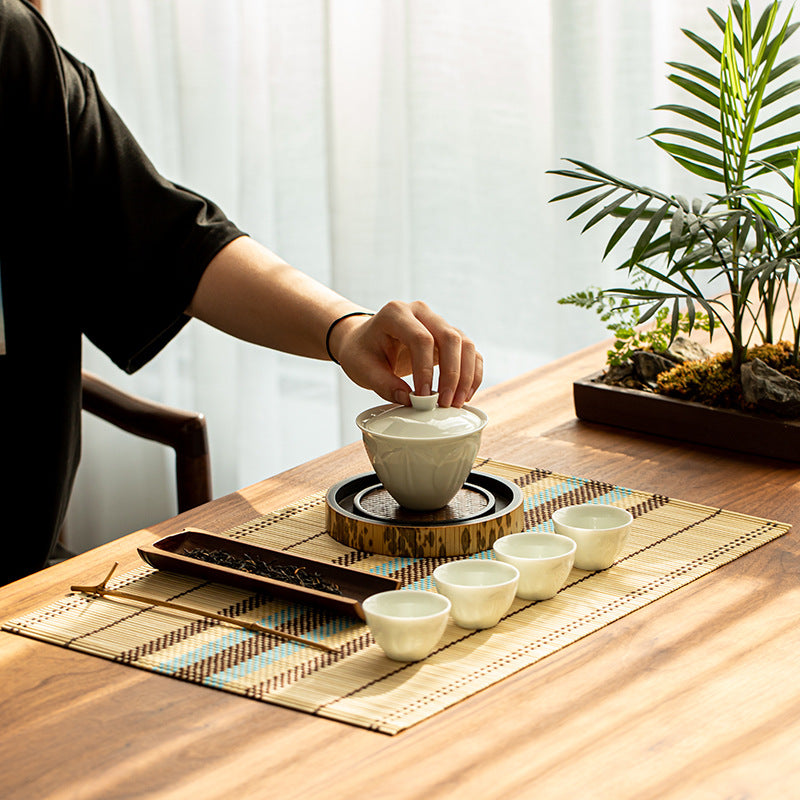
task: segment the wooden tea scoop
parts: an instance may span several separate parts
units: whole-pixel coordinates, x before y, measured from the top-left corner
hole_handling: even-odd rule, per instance
[[[172,602],[107,588],[105,586],[119,564],[115,562],[103,581],[97,585],[89,586],[80,586],[74,585],[70,587],[71,591],[78,592],[97,597],[109,596],[149,605],[162,607],[226,623],[230,625],[296,642],[332,653],[339,653],[338,649],[309,639],[276,629],[270,628],[254,622],[250,622]]]

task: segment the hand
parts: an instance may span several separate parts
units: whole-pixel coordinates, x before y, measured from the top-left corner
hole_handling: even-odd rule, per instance
[[[387,401],[408,405],[411,388],[400,376],[412,374],[416,394],[431,394],[435,366],[439,365],[439,405],[460,407],[471,399],[483,379],[483,360],[471,340],[420,301],[409,303],[392,301],[371,317],[350,317],[337,325],[331,337],[331,348],[346,374],[358,385],[372,390]]]

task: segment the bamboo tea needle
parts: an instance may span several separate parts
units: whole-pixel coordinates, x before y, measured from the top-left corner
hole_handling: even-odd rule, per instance
[[[154,606],[162,607],[222,622],[238,627],[253,631],[267,634],[306,645],[332,653],[338,653],[339,649],[309,639],[276,629],[270,628],[259,623],[246,621],[180,604],[136,594],[107,588],[106,585],[119,563],[115,562],[108,574],[101,583],[91,586],[71,585],[71,591],[98,597],[108,596]]]

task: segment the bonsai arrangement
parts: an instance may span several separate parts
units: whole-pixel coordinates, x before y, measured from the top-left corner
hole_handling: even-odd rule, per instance
[[[800,132],[792,126],[800,111],[789,99],[800,89],[800,80],[789,80],[787,74],[800,64],[800,56],[783,57],[786,43],[799,26],[773,1],[755,21],[748,1],[731,0],[726,19],[709,7],[708,12],[721,33],[719,47],[688,30],[683,31],[705,56],[705,66],[671,62],[669,80],[687,92],[694,104],[658,106],[678,116],[677,127],[658,127],[648,137],[686,170],[711,182],[705,198],[686,199],[621,179],[584,162],[569,158],[570,168],[551,171],[581,185],[556,196],[553,202],[579,198],[580,204],[568,218],[586,217],[583,232],[603,221],[617,220],[602,258],[626,244],[629,250],[617,269],[627,276],[626,286],[581,291],[559,301],[598,311],[616,337],[603,380],[706,403],[785,416],[800,416],[800,318],[793,308],[800,256]],[[718,356],[687,346],[686,336],[699,328],[726,336],[730,351]]]

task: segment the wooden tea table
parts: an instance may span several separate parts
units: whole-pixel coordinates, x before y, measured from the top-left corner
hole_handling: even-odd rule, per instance
[[[799,796],[800,764],[800,469],[792,464],[708,449],[579,422],[574,416],[570,383],[599,369],[605,347],[600,344],[479,394],[473,401],[490,415],[480,454],[499,460],[579,476],[794,524],[794,530],[652,604],[600,630],[445,711],[393,737],[176,680],[4,632],[0,634],[0,796],[7,798],[315,798],[659,798],[783,798]],[[359,443],[97,549],[0,590],[0,617],[7,620],[64,595],[72,583],[99,582],[115,559],[123,571],[141,563],[134,548],[190,524],[219,532],[369,468]]]

